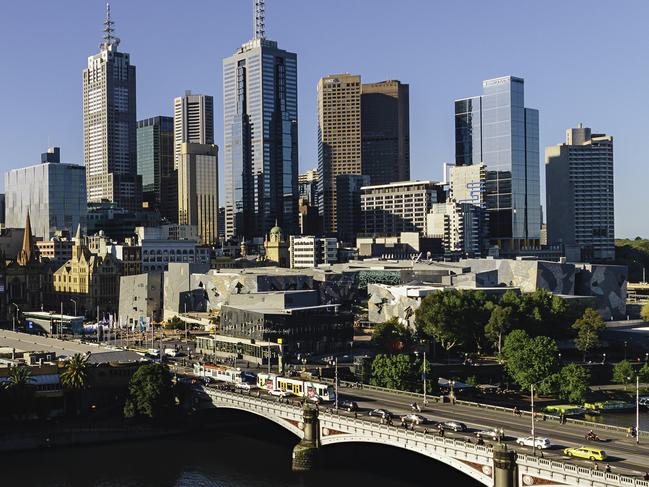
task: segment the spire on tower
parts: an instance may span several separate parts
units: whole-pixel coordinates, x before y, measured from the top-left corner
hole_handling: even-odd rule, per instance
[[[114,35],[114,22],[111,17],[111,10],[110,3],[106,2],[106,14],[104,22],[103,35],[103,41],[100,45],[101,50],[108,49],[112,46],[116,47],[120,44],[120,39]]]
[[[254,0],[254,39],[265,39],[265,0]]]

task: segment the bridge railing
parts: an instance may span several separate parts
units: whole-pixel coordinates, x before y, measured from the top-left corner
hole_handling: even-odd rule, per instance
[[[626,433],[627,428],[619,426],[606,424],[571,418],[565,418],[567,423],[578,425],[590,430],[602,430],[620,433]],[[418,392],[404,391],[366,384],[361,384],[361,389],[366,390],[386,393],[398,396],[406,397],[423,401],[424,395]],[[455,404],[487,410],[497,411],[513,415],[514,409],[507,407],[456,399]],[[442,402],[442,396],[432,395],[427,395],[426,398],[428,402]],[[345,381],[339,381],[339,385],[349,388],[355,388],[356,383]],[[545,413],[546,419],[552,421],[559,422],[559,416]],[[531,418],[531,411],[518,410],[523,416],[527,416]],[[640,430],[640,435],[645,436],[649,435],[649,431]],[[334,380],[322,378],[323,381],[333,384]],[[542,413],[535,413],[540,416]]]
[[[606,472],[578,466],[573,464],[561,462],[521,453],[518,453],[517,464],[542,469],[548,469],[554,472],[600,482],[604,482],[608,485],[632,486],[637,487],[649,487],[649,482],[639,478]]]

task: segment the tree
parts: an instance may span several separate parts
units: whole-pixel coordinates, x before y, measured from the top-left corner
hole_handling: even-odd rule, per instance
[[[613,371],[613,382],[620,384],[624,384],[626,390],[626,386],[635,376],[635,372],[630,362],[626,360],[624,360],[615,364]]]
[[[586,395],[589,391],[590,381],[591,376],[589,370],[576,364],[568,364],[561,369],[559,387],[559,394],[561,399],[572,403],[581,404],[585,401]]]
[[[85,388],[87,384],[88,374],[87,356],[77,353],[71,358],[66,367],[65,371],[61,374],[60,379],[63,386],[70,391],[75,398],[76,411],[76,415],[79,416],[81,412],[81,390]]]
[[[158,363],[142,365],[135,373],[131,379],[129,386],[129,395],[124,408],[124,413],[126,417],[144,416],[151,418],[158,418],[170,411],[174,404],[174,398],[171,373],[166,365]]]
[[[498,305],[494,305],[491,310],[491,314],[489,320],[485,326],[485,335],[497,346],[497,350],[499,357],[502,351],[502,336],[508,331],[511,326],[511,315],[512,311],[511,308]]]
[[[32,383],[36,381],[31,375],[30,369],[25,366],[17,366],[10,369],[7,382],[5,382],[4,387],[7,392],[7,398],[9,402],[8,411],[20,417],[26,416],[33,408],[33,402],[35,391]]]
[[[645,383],[649,383],[649,364],[645,363],[639,371],[638,374],[639,377],[641,382]]]
[[[370,382],[372,385],[400,390],[411,390],[414,386],[416,382],[416,365],[408,354],[398,354],[394,355],[378,354],[375,358],[372,364],[372,374]]]
[[[489,310],[485,307],[486,299],[484,293],[476,291],[454,290],[446,290],[430,294],[424,298],[416,313],[416,324],[419,335],[436,340],[448,355],[452,349],[457,348],[471,352],[474,348],[481,349],[481,340],[484,335],[484,326],[489,316]]]
[[[592,308],[587,308],[584,312],[582,317],[576,320],[572,326],[577,332],[577,337],[575,341],[576,348],[583,353],[583,359],[586,363],[586,357],[588,352],[600,346],[600,333],[605,327],[604,321],[596,310]]]
[[[645,322],[649,322],[649,301],[648,300],[643,306],[641,310],[641,317]]]
[[[556,381],[550,380],[551,376],[557,373],[559,368],[558,357],[558,348],[554,340],[545,336],[540,336],[532,338],[523,330],[513,330],[505,339],[503,350],[503,356],[506,362],[506,369],[509,374],[522,389],[527,390],[534,384],[538,393],[551,393],[555,388]]]
[[[412,332],[405,326],[399,323],[397,318],[393,318],[385,322],[375,325],[372,339],[383,349],[389,353],[401,352],[409,349],[412,343]]]

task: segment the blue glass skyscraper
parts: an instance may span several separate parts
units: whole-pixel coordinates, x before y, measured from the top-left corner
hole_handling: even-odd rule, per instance
[[[263,2],[256,1],[255,38],[241,46],[235,54],[223,60],[224,104],[224,150],[226,237],[255,237],[262,236],[277,223],[288,234],[298,234],[298,151],[297,58],[296,54],[278,48],[277,43],[265,38],[263,19]]]
[[[492,245],[498,245],[502,250],[515,252],[522,247],[539,244],[540,238],[541,217],[540,200],[539,117],[538,110],[524,107],[524,79],[509,76],[483,81],[483,95],[455,101],[456,155],[456,164],[460,166],[484,163],[486,167],[486,193],[485,197],[489,223],[489,240]]]

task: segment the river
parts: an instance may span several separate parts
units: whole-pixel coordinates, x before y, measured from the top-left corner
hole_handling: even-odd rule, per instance
[[[250,416],[241,417],[233,415],[229,427],[219,428],[213,431],[145,441],[40,450],[4,454],[0,462],[2,485],[62,487],[326,487],[345,486],[399,487],[459,485],[471,487],[480,485],[462,474],[444,465],[419,455],[388,447],[367,444],[339,445],[322,448],[323,454],[319,470],[301,476],[291,471],[291,450],[297,440],[278,426]]]

